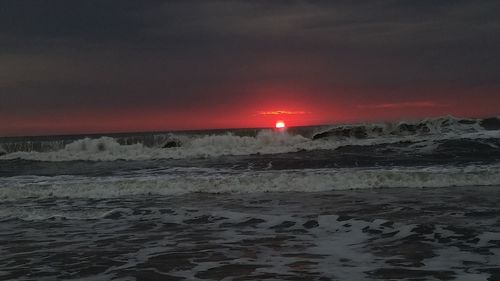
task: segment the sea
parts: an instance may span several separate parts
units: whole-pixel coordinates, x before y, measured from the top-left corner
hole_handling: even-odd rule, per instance
[[[500,280],[500,117],[480,118],[459,118],[448,116],[421,120],[300,127],[284,129],[251,129],[0,138],[0,280],[491,280]]]

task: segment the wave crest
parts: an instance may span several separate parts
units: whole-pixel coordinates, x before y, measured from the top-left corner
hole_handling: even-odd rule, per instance
[[[429,119],[413,122],[404,121],[393,123],[383,123],[346,125],[334,126],[322,132],[315,134],[312,139],[333,138],[369,138],[395,136],[406,136],[417,135],[415,136],[430,135],[449,134],[451,133],[458,134],[478,132],[486,130],[500,130],[500,119],[497,117],[482,119],[461,119],[450,116],[446,117]]]
[[[397,143],[415,143],[418,149],[432,151],[444,140],[477,139],[500,139],[500,121],[497,117],[484,119],[461,119],[448,117],[424,120],[417,122],[405,122],[378,124],[366,124],[333,126],[318,133],[310,133],[316,129],[308,127],[310,138],[304,137],[297,129],[291,128],[290,133],[267,130],[263,130],[253,134],[240,136],[232,133],[205,135],[169,134],[148,136],[152,139],[148,142],[140,142],[141,138],[131,137],[123,138],[104,136],[97,138],[86,138],[72,141],[64,145],[57,143],[55,150],[43,151],[17,151],[3,152],[0,148],[0,160],[19,159],[38,161],[72,161],[76,160],[93,161],[168,159],[197,158],[216,157],[226,155],[270,154],[296,152],[301,150],[334,149],[345,146],[367,146]],[[144,141],[146,136],[141,136]]]
[[[209,135],[196,138],[185,138],[178,146],[172,147],[148,147],[140,143],[125,145],[120,144],[116,139],[109,137],[101,137],[96,139],[86,138],[69,143],[61,150],[45,152],[16,152],[1,156],[1,159],[20,159],[40,161],[72,161],[76,160],[99,161],[126,160],[139,160],[171,158],[175,159],[213,157],[225,155],[246,155],[260,153],[264,154],[294,151],[303,148],[310,140],[299,135],[290,135],[286,133],[277,132],[265,130],[258,133],[255,137],[243,136],[236,136],[232,134],[220,135]]]
[[[289,170],[278,173],[274,172],[263,172],[225,173],[220,171],[204,174],[187,176],[180,174],[172,174],[132,178],[102,177],[98,178],[76,177],[63,176],[50,178],[46,177],[24,179],[15,177],[1,180],[4,187],[0,189],[0,200],[7,200],[34,197],[38,198],[57,197],[84,198],[110,198],[143,195],[173,195],[189,193],[249,193],[272,192],[314,192],[336,190],[383,188],[411,188],[434,187],[471,186],[493,186],[500,185],[500,166],[470,166],[461,168],[453,167],[436,167],[401,169],[369,169],[307,170]]]

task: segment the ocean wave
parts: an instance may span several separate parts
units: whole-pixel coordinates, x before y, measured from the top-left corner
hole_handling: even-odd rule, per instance
[[[139,160],[172,158],[173,159],[211,157],[225,155],[238,155],[282,153],[304,149],[311,140],[299,135],[290,135],[286,133],[274,132],[269,130],[265,130],[258,133],[256,137],[242,136],[236,136],[232,134],[220,135],[211,135],[194,138],[184,141],[182,146],[170,147],[147,147],[140,143],[129,145],[123,145],[118,143],[116,139],[109,137],[101,137],[96,139],[86,138],[72,142],[60,150],[45,152],[13,152],[0,157],[0,159],[20,159],[42,161],[68,161],[77,160],[100,161],[125,160]]]
[[[289,133],[270,130],[262,130],[253,135],[236,135],[232,133],[205,135],[179,135],[169,134],[161,138],[156,135],[153,142],[141,143],[136,137],[133,141],[107,136],[78,139],[63,145],[55,145],[58,149],[46,151],[13,151],[9,152],[5,149],[0,149],[0,160],[21,159],[37,161],[73,161],[78,160],[93,161],[136,160],[164,159],[203,158],[231,155],[272,154],[294,152],[304,150],[333,149],[350,145],[367,146],[396,143],[412,143],[421,150],[431,151],[439,147],[443,140],[482,139],[500,139],[500,129],[494,131],[496,122],[500,122],[498,118],[480,119],[460,119],[450,117],[425,120],[412,123],[406,122],[379,124],[366,124],[335,126],[313,133],[309,132],[309,138],[293,131]]]
[[[410,122],[405,121],[389,123],[359,124],[334,126],[324,131],[318,133],[313,136],[312,139],[335,138],[355,138],[359,139],[368,138],[375,138],[393,136],[420,136],[446,134],[459,134],[495,130],[500,130],[500,118],[496,117],[481,119],[464,119],[449,116],[447,117],[433,118]]]
[[[488,166],[442,167],[375,169],[321,169],[277,171],[268,172],[264,171],[253,171],[233,173],[229,171],[220,171],[216,170],[187,177],[183,174],[166,174],[154,176],[120,177],[85,177],[67,176],[45,177],[18,177],[4,178],[0,180],[0,200],[14,200],[24,198],[44,198],[57,197],[80,198],[111,198],[144,195],[177,195],[189,193],[249,193],[272,192],[313,192],[339,190],[382,188],[411,188],[434,187],[469,186],[500,186],[500,166]]]

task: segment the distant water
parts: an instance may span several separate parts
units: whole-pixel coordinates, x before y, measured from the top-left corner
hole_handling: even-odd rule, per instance
[[[465,119],[446,117],[410,122],[301,127],[280,131],[266,129],[246,129],[186,132],[2,138],[0,144],[0,280],[52,280],[56,279],[103,280],[320,280],[500,280],[500,144],[500,119],[496,117],[481,119]]]

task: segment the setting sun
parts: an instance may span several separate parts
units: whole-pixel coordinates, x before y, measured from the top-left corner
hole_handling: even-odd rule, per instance
[[[278,129],[281,129],[286,127],[285,123],[283,122],[285,121],[278,120],[280,121],[276,121],[275,127]]]

